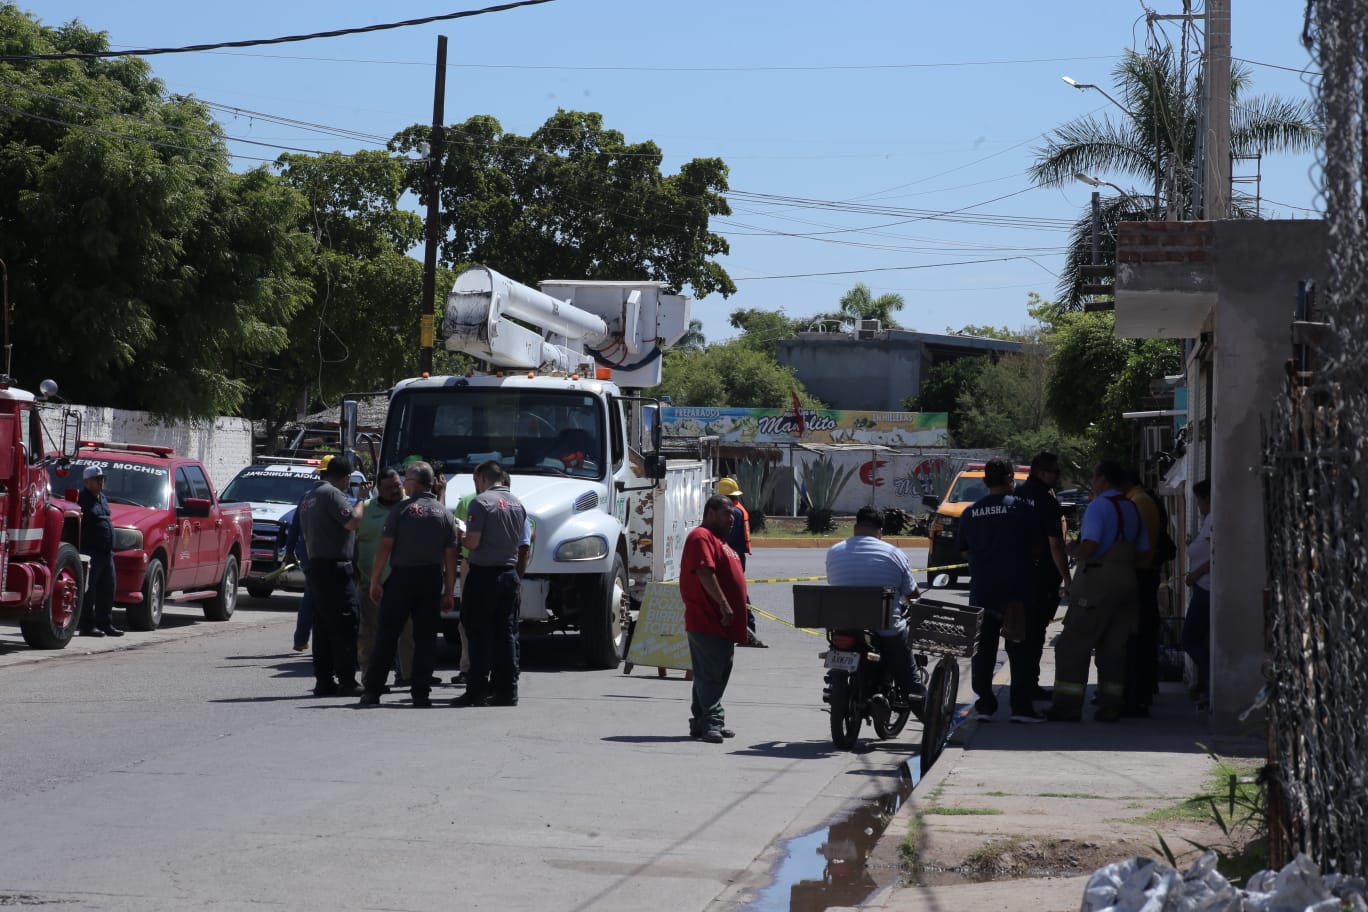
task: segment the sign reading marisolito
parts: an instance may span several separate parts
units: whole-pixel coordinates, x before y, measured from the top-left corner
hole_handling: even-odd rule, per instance
[[[668,436],[718,436],[724,443],[790,443],[869,444],[891,446],[944,446],[948,433],[948,414],[943,412],[886,412],[845,410],[717,408],[705,407],[664,407],[661,411],[663,432]]]

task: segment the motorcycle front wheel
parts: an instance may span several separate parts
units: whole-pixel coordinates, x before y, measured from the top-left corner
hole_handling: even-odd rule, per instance
[[[833,743],[838,749],[849,750],[855,746],[863,720],[857,685],[848,672],[831,672],[830,687],[830,726]]]

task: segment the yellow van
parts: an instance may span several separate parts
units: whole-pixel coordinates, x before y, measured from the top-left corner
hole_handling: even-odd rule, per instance
[[[931,580],[942,572],[949,574],[952,586],[960,578],[969,576],[967,566],[941,572],[935,568],[963,563],[964,559],[956,544],[959,521],[964,509],[988,494],[984,478],[984,462],[970,462],[954,477],[944,497],[924,496],[923,503],[936,511],[929,526],[930,545],[928,561],[927,586],[931,586]],[[1014,476],[1015,481],[1018,485],[1029,477],[1029,466],[1016,466]]]

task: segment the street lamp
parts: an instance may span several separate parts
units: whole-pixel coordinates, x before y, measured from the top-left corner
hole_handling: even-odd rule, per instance
[[[1132,118],[1136,117],[1135,113],[1127,108],[1120,102],[1101,87],[1094,84],[1080,83],[1068,76],[1062,76],[1061,79],[1069,85],[1080,90],[1092,89],[1100,93],[1125,113]]]
[[[1092,177],[1082,172],[1075,172],[1074,178],[1088,185],[1095,187],[1106,186],[1115,190],[1122,198],[1127,200],[1140,212],[1144,212],[1146,207],[1141,206],[1139,202],[1131,195],[1117,185],[1113,183]]]

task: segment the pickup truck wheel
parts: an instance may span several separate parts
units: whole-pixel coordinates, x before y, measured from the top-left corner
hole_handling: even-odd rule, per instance
[[[269,598],[274,590],[274,584],[258,581],[249,581],[244,584],[249,595],[254,598],[262,599]]]
[[[585,663],[591,668],[616,669],[624,656],[630,621],[630,589],[622,555],[615,555],[611,572],[583,590],[586,597],[582,603],[579,617],[581,648]]]
[[[53,586],[39,617],[20,622],[23,639],[30,647],[38,649],[62,649],[69,643],[75,632],[80,612],[82,594],[84,589],[80,554],[74,546],[64,543],[59,546],[53,572]]]
[[[239,579],[238,572],[238,562],[236,556],[230,554],[226,559],[222,578],[217,592],[213,598],[205,602],[204,611],[206,619],[214,621],[228,621],[234,613],[238,592]]]
[[[147,631],[158,629],[162,619],[165,597],[165,572],[161,561],[154,559],[149,563],[142,588],[143,600],[141,604],[133,604],[126,606],[127,625],[132,629]]]

